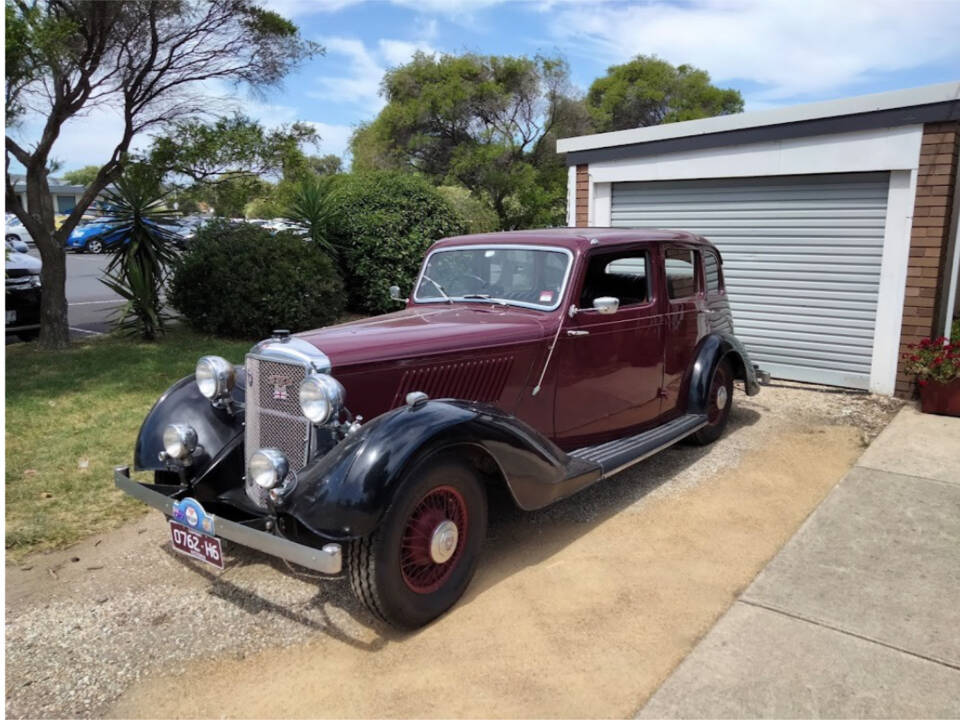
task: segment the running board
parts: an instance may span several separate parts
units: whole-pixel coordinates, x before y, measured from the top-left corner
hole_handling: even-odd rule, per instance
[[[599,465],[602,469],[602,477],[608,477],[627,468],[676,443],[708,424],[707,415],[686,414],[660,426],[639,434],[597,445],[580,448],[567,454],[573,458]]]

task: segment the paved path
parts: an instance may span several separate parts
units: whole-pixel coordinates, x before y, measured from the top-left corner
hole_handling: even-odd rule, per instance
[[[639,717],[960,717],[960,419],[925,415],[907,405],[867,450],[856,465],[643,708]]]

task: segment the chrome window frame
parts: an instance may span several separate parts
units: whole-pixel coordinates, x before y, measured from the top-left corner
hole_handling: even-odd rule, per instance
[[[424,271],[430,260],[437,253],[465,250],[489,249],[494,250],[525,250],[562,253],[566,255],[568,260],[562,283],[559,290],[555,303],[550,306],[507,299],[491,298],[487,299],[455,297],[449,299],[455,302],[476,303],[514,306],[546,312],[551,312],[559,308],[562,303],[568,286],[574,263],[574,253],[568,248],[561,246],[500,243],[486,244],[458,245],[434,249],[425,257],[411,294],[412,303],[416,305],[441,303],[448,304],[448,300],[442,297],[426,299],[417,299],[417,291],[422,284]]]

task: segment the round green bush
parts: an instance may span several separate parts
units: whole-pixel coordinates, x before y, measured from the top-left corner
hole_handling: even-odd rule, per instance
[[[173,272],[169,286],[168,301],[192,326],[201,331],[229,337],[258,338],[269,336],[274,329],[283,328],[295,332],[322,326],[335,321],[344,308],[343,284],[331,260],[313,245],[289,233],[272,234],[254,225],[220,221],[207,224],[199,230]]]
[[[464,233],[464,224],[459,214],[427,180],[415,175],[386,172],[368,172],[339,176],[331,197],[331,215],[330,240],[339,253],[339,262],[351,309],[362,313],[377,314],[399,309],[399,305],[389,299],[389,286],[399,284],[402,294],[407,294],[411,289],[426,251],[432,243],[444,237]]]

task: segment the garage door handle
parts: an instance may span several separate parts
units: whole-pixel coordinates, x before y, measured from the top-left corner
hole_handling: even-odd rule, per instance
[[[582,336],[589,335],[589,331],[583,330],[567,330],[567,336]]]

